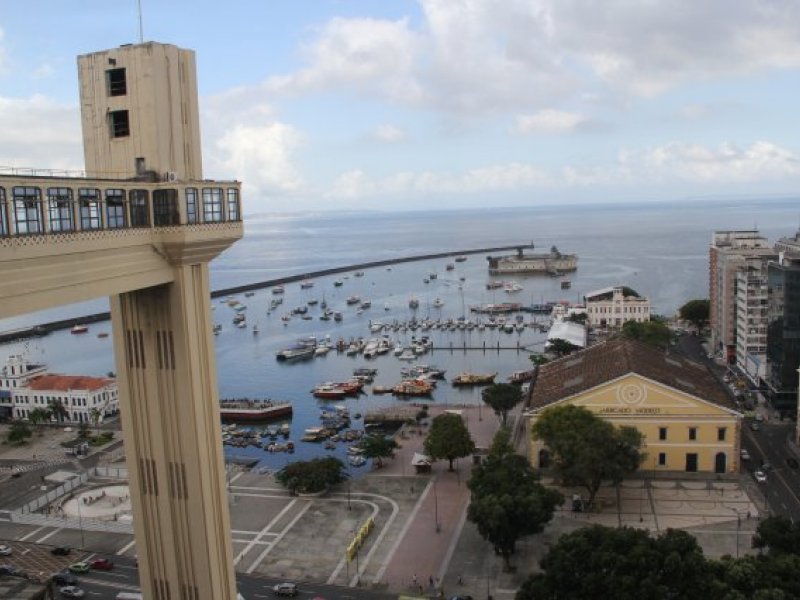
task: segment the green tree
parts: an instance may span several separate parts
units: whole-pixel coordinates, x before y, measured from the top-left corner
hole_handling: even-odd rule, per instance
[[[95,435],[99,435],[99,425],[102,419],[102,412],[94,406],[89,412],[89,417],[91,421],[95,427]]]
[[[530,354],[529,357],[530,360],[534,365],[539,366],[543,365],[549,362],[551,360],[543,354]]]
[[[562,338],[554,338],[547,341],[546,345],[547,349],[558,357],[562,357],[572,353],[580,349],[579,347]]]
[[[692,323],[699,331],[709,322],[710,307],[710,303],[708,299],[696,299],[686,302],[679,310],[679,314],[682,319]]]
[[[67,409],[61,400],[53,400],[48,403],[48,409],[51,415],[60,423],[64,421],[68,415]]]
[[[363,455],[367,458],[374,459],[375,463],[378,468],[383,467],[383,458],[393,458],[395,449],[399,447],[398,443],[393,438],[382,435],[371,435],[362,439],[360,446],[364,450]]]
[[[566,485],[578,485],[586,488],[589,494],[588,503],[591,504],[603,481],[611,480],[616,485],[627,475],[636,471],[645,457],[642,451],[643,435],[633,427],[616,427],[583,407],[571,405],[557,405],[543,411],[532,428],[533,438],[542,440],[553,454],[555,469]]]
[[[565,320],[569,322],[572,322],[580,324],[585,324],[588,319],[588,314],[584,312],[585,313],[574,313],[567,316]]]
[[[666,348],[669,344],[672,338],[672,333],[667,325],[661,321],[652,320],[644,322],[629,321],[623,324],[621,335],[628,339],[638,340],[653,346],[661,348]]]
[[[313,493],[322,491],[333,485],[340,483],[347,478],[344,462],[334,457],[326,457],[303,461],[299,461],[288,465],[276,473],[276,480],[282,484],[293,493]]]
[[[557,491],[546,488],[537,482],[532,468],[527,458],[515,453],[510,443],[510,434],[504,426],[497,433],[485,462],[473,469],[468,485],[472,494],[467,516],[470,521],[475,523],[481,536],[493,545],[496,551],[503,556],[505,569],[510,570],[510,557],[515,551],[516,542],[523,537],[541,532],[545,526],[552,518],[555,507],[563,501],[563,497]]]
[[[90,431],[88,422],[80,422],[78,429],[78,438],[85,440],[89,438],[91,434]]]
[[[6,437],[7,441],[12,444],[19,445],[26,443],[26,440],[32,436],[32,432],[25,422],[17,420],[12,423]]]
[[[612,528],[596,525],[565,534],[550,549],[541,562],[542,573],[531,576],[518,591],[516,600],[542,600],[568,598],[575,600],[593,600],[597,598],[613,598],[617,600],[647,600],[729,598],[723,592],[724,587],[715,573],[715,563],[705,558],[695,538],[683,531],[669,529],[657,538],[652,538],[646,530],[627,528]]]
[[[519,387],[508,383],[498,383],[486,387],[482,392],[482,401],[494,410],[495,414],[501,417],[503,428],[507,423],[507,415],[514,407],[522,401],[522,395]]]
[[[793,554],[800,555],[800,523],[795,523],[782,515],[764,519],[758,526],[756,534],[752,540],[752,547],[759,549],[765,549],[772,554]]]
[[[34,425],[41,436],[42,430],[41,424],[49,420],[51,416],[50,411],[44,408],[38,407],[31,410],[28,415],[28,419],[30,423]]]
[[[449,461],[449,470],[453,472],[453,461],[457,458],[468,456],[474,451],[475,445],[461,416],[456,414],[448,413],[443,413],[433,419],[428,435],[424,442],[424,449],[427,455],[434,459],[445,459]]]

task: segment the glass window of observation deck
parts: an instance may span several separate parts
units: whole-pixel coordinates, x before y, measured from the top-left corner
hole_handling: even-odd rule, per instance
[[[142,227],[149,227],[149,195],[147,190],[131,190],[129,194],[130,218],[131,227],[139,228]]]
[[[105,194],[107,228],[122,228],[126,227],[125,195],[123,189],[106,189]]]
[[[176,189],[161,189],[153,191],[153,209],[154,225],[157,227],[164,226],[179,225],[178,197]]]
[[[52,187],[47,189],[49,229],[52,232],[68,232],[74,230],[73,198],[72,189],[65,187]]]
[[[227,188],[227,221],[236,221],[240,220],[239,213],[239,196],[238,189],[234,188]]]
[[[223,221],[223,190],[220,188],[205,188],[202,190],[203,206],[203,221],[207,223],[212,222],[219,222]]]
[[[185,191],[186,204],[187,220],[187,224],[195,224],[199,222],[198,207],[198,190],[195,188],[186,188]]]
[[[9,235],[8,217],[5,194],[5,189],[0,186],[0,236],[5,236]]]
[[[79,188],[80,225],[82,230],[100,229],[102,226],[101,204],[100,199],[100,193],[98,189],[88,188]]]
[[[41,190],[35,187],[19,186],[13,188],[13,209],[16,234],[35,234],[43,232],[42,223]]]

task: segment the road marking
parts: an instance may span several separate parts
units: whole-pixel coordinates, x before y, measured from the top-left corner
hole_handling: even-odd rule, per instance
[[[56,529],[40,538],[35,542],[37,543],[41,543],[63,530],[63,528],[58,528],[60,529]]]
[[[267,533],[275,523],[285,515],[288,511],[292,509],[297,502],[297,499],[293,499],[264,527],[254,539],[247,543],[246,547],[234,558],[234,565],[237,565],[246,553],[252,548],[255,543],[260,540],[262,533]],[[308,509],[308,505],[304,508]],[[248,571],[249,573],[253,571]],[[305,511],[301,511],[301,513]]]
[[[37,528],[30,532],[26,535],[18,539],[18,541],[25,541],[37,534],[39,532],[46,528],[46,526],[41,526]]]
[[[275,545],[277,545],[286,534],[313,504],[312,502],[307,502],[305,506],[300,510],[296,516],[286,527],[275,540],[272,545],[268,546],[257,558],[246,571],[247,574],[251,574]],[[295,503],[294,499],[291,503]]]
[[[131,541],[118,551],[116,553],[117,557],[122,555],[135,545],[135,539],[131,540]]]
[[[25,555],[30,552],[31,549],[29,548],[27,548],[20,554]]]

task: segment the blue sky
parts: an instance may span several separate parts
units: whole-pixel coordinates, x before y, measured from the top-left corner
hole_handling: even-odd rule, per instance
[[[793,0],[649,0],[421,0],[417,1],[279,0],[268,1],[143,0],[144,38],[196,50],[206,177],[242,179],[247,213],[331,209],[380,210],[683,199],[699,197],[795,195],[800,181],[797,103],[800,93],[800,3]],[[82,168],[75,58],[80,54],[138,41],[136,0],[0,1],[0,166]]]

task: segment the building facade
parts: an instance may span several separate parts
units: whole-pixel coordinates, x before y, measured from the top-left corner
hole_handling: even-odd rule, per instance
[[[768,261],[762,257],[745,259],[744,264],[739,267],[736,274],[735,296],[736,304],[736,366],[757,386],[761,386],[767,374],[768,281]]]
[[[565,403],[584,407],[617,426],[632,426],[642,433],[646,458],[640,469],[651,472],[697,472],[713,474],[732,474],[738,472],[740,456],[741,415],[721,387],[704,366],[675,355],[670,355],[640,342],[615,339],[541,366],[531,396],[531,409],[529,416],[532,425],[547,408]],[[547,468],[550,463],[549,452],[540,440],[530,439],[529,457],[535,468]]]
[[[742,230],[740,231],[720,231],[714,232],[709,250],[709,322],[711,333],[711,347],[714,353],[720,356],[727,362],[733,364],[736,360],[736,328],[737,322],[736,307],[736,282],[738,269],[744,266],[747,258],[763,258],[768,261],[775,253],[770,247],[767,239],[761,236],[757,230]]]
[[[590,292],[585,297],[586,310],[588,317],[588,323],[590,327],[599,328],[621,328],[627,321],[645,322],[650,320],[651,307],[649,299],[640,296],[628,288],[621,286],[616,286]]]
[[[129,478],[142,596],[155,600],[235,600],[236,586],[219,416],[218,391],[212,331],[208,263],[242,236],[240,182],[206,180],[202,173],[194,53],[163,44],[145,43],[95,53],[78,58],[86,172],[79,177],[53,176],[53,172],[28,169],[0,174],[0,314],[9,317],[104,296],[109,297],[121,416]]]

